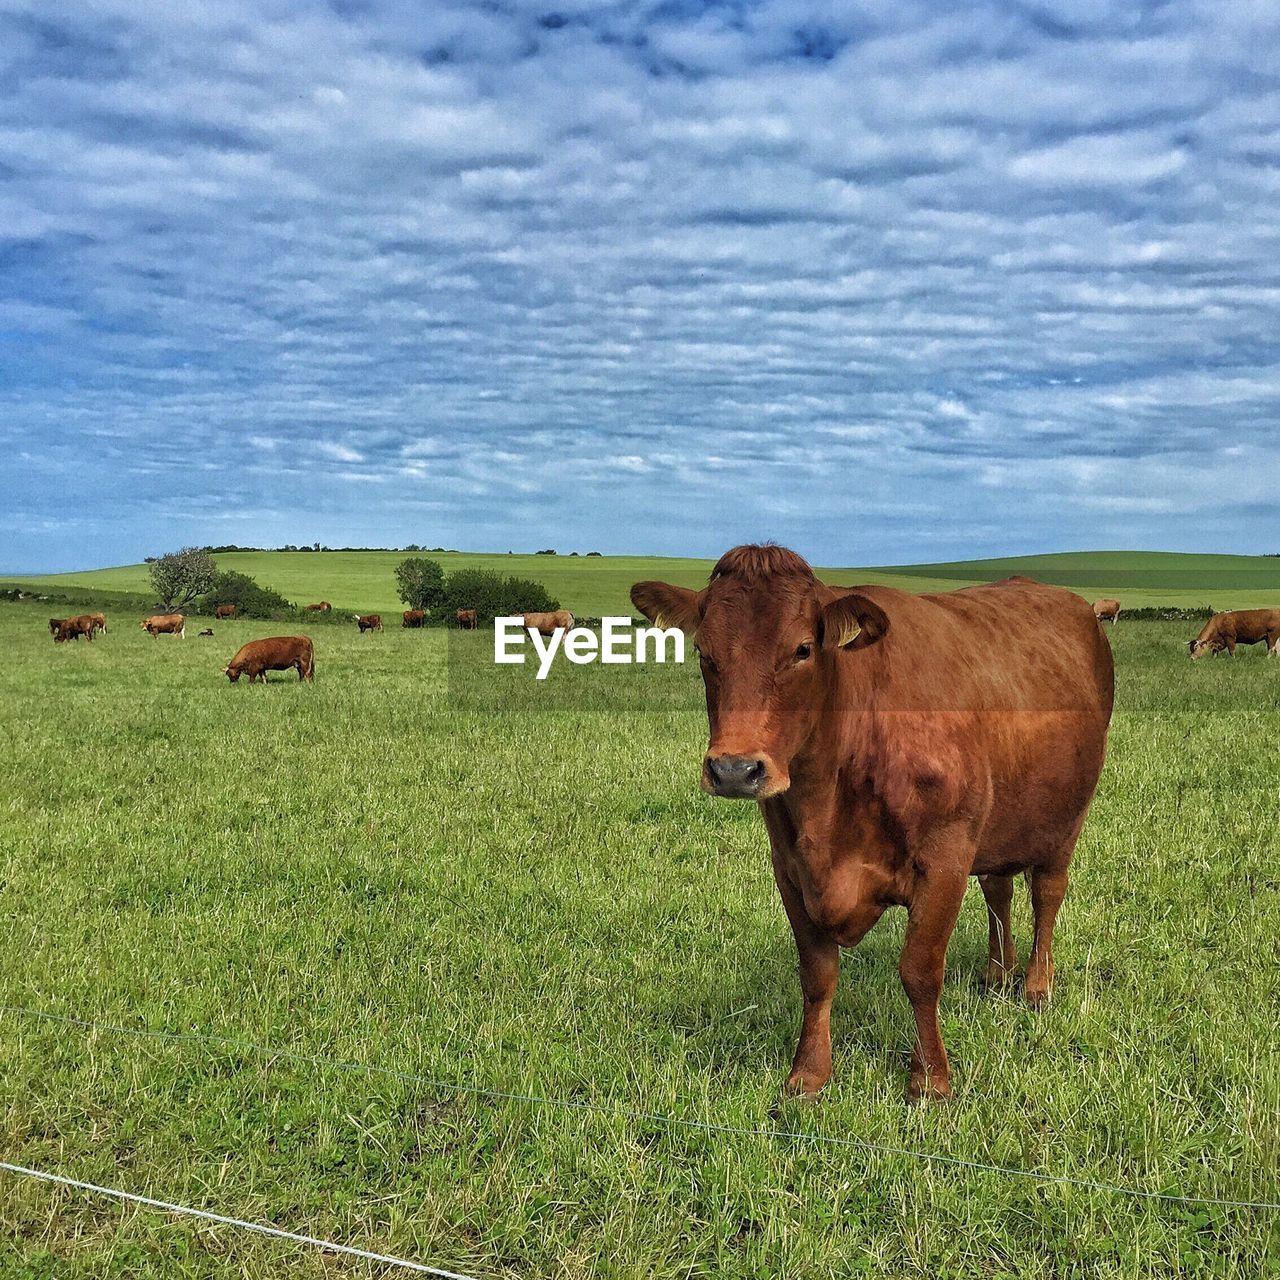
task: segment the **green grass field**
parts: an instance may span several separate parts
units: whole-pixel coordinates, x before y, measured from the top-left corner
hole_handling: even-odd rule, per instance
[[[584,1108],[596,1105],[751,1130],[778,1129],[1189,1197],[1280,1200],[1280,840],[1276,793],[1280,665],[1253,652],[1192,665],[1184,653],[1188,624],[1121,623],[1111,632],[1120,683],[1108,766],[1081,842],[1058,932],[1056,999],[1036,1016],[1014,997],[982,994],[986,915],[975,885],[952,943],[942,1015],[958,1093],[952,1105],[910,1110],[902,1102],[911,1021],[895,970],[904,921],[894,912],[843,962],[833,1083],[817,1106],[778,1102],[800,1013],[792,942],[770,875],[766,839],[754,806],[711,801],[695,785],[706,726],[695,668],[564,668],[554,710],[471,710],[449,693],[449,646],[488,646],[487,635],[318,628],[316,684],[229,685],[217,670],[244,639],[271,632],[271,624],[219,624],[215,639],[149,639],[129,616],[93,644],[54,646],[38,605],[0,605],[0,904],[0,1003],[141,1029],[207,1033],[404,1074],[370,1074],[227,1046],[137,1038],[0,1013],[3,1159],[486,1277],[884,1277],[1055,1280],[1064,1277],[1259,1277],[1280,1270],[1280,1213],[1150,1200],[803,1138],[710,1132]],[[0,1173],[0,1275],[24,1280],[364,1276],[402,1274],[235,1231],[174,1219]],[[344,586],[298,579],[297,595],[388,608],[357,556]],[[573,1109],[454,1091],[405,1076],[580,1104]],[[592,565],[602,603],[623,591],[619,562]],[[1016,918],[1025,958],[1028,909],[1020,896]]]
[[[948,590],[1017,573],[1076,590],[1090,599],[1115,595],[1129,608],[1163,605],[1245,608],[1280,605],[1280,558],[1143,552],[1088,552],[887,568],[829,567],[819,572],[832,583],[877,583],[915,590]],[[628,589],[637,580],[656,577],[694,588],[704,584],[713,561],[646,557],[588,557],[423,553],[441,562],[447,573],[461,567],[489,569],[542,581],[559,601],[581,617],[630,612]],[[251,552],[217,555],[218,567],[247,573],[301,605],[327,598],[340,613],[400,610],[393,568],[408,552]],[[5,576],[2,581],[51,590],[80,587],[106,592],[149,593],[147,565],[135,565],[41,577]]]

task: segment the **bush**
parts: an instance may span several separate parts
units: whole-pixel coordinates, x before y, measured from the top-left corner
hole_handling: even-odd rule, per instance
[[[150,577],[160,602],[165,609],[181,609],[210,590],[217,574],[216,566],[207,549],[202,547],[186,547],[177,552],[163,555],[151,562]]]
[[[277,619],[291,615],[294,610],[290,602],[279,593],[268,587],[261,586],[249,575],[234,571],[225,571],[216,575],[212,587],[199,604],[202,613],[210,614],[218,604],[235,604],[238,616],[263,619]]]
[[[508,616],[526,612],[554,611],[560,606],[550,595],[543,584],[531,580],[503,576],[491,570],[463,569],[447,576],[444,588],[444,613],[447,619],[459,609],[476,609],[479,621],[488,622],[498,616]]]
[[[1201,622],[1209,618],[1215,611],[1212,606],[1207,605],[1196,607],[1159,606],[1134,609],[1121,609],[1120,619],[1126,621],[1194,621]]]
[[[398,585],[398,597],[411,609],[429,611],[438,606],[444,597],[444,570],[438,562],[422,558],[407,558],[396,567],[395,574]]]

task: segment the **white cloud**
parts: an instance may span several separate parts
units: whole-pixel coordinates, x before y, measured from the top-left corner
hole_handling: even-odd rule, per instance
[[[364,461],[364,455],[358,451],[341,444],[329,442],[316,442],[315,449],[327,457],[341,462],[356,463]],[[339,472],[339,475],[345,477],[348,473]]]

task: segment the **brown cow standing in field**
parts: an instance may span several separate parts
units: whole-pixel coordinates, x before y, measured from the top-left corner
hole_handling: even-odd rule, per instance
[[[107,631],[107,626],[105,614],[101,612],[97,612],[89,615],[95,632],[100,631],[105,634]]]
[[[1113,693],[1112,652],[1087,603],[1073,593],[1020,578],[946,593],[917,595],[885,587],[845,588],[821,584],[801,556],[778,546],[744,546],[722,556],[702,592],[652,581],[635,584],[630,597],[646,618],[692,633],[702,665],[710,731],[701,784],[714,795],[758,800],[770,840],[775,878],[797,943],[805,1013],[787,1089],[813,1095],[831,1076],[830,1012],[839,973],[839,947],[856,945],[891,904],[908,908],[908,925],[898,970],[917,1025],[908,1096],[949,1096],[950,1069],[937,1018],[947,947],[971,874],[979,877],[989,914],[988,984],[1011,980],[1018,960],[1009,922],[1014,875],[1027,873],[1036,923],[1024,994],[1033,1007],[1049,996],[1053,983],[1052,935],[1070,860],[1103,764]]]
[[[412,628],[416,629],[424,626],[426,615],[425,611],[419,610],[405,610],[403,614],[402,628]]]
[[[379,614],[361,615],[357,614],[353,616],[357,622],[360,634],[364,634],[367,631],[383,631],[383,626],[381,618]]]
[[[1217,613],[1212,616],[1193,640],[1189,641],[1189,651],[1193,660],[1225,650],[1232,657],[1237,644],[1249,645],[1265,641],[1267,657],[1276,656],[1280,638],[1280,609],[1255,609]]]
[[[185,617],[181,614],[170,614],[166,615],[153,615],[140,623],[140,627],[146,631],[154,638],[161,634],[177,634],[180,638],[185,639]]]
[[[222,604],[215,607],[215,620],[232,619],[236,617],[238,607],[234,604]]]
[[[305,606],[305,611],[327,612],[331,611],[332,607],[330,603],[326,601],[322,601],[318,603],[309,604]]]
[[[522,615],[523,625],[526,629],[538,630],[542,635],[550,635],[557,629],[567,630],[573,627],[574,619],[573,614],[565,609],[553,612],[527,612]]]
[[[265,686],[267,670],[297,669],[301,681],[312,682],[314,673],[313,645],[309,637],[301,636],[267,638],[249,642],[241,647],[223,670],[233,684],[244,674],[248,674],[250,683],[260,680]]]
[[[77,640],[83,634],[91,643],[94,636],[94,616],[85,614],[65,619],[60,622],[57,631],[54,636],[55,643],[61,643],[73,639]]]
[[[478,624],[477,611],[474,609],[458,609],[456,612],[456,618],[458,625],[461,629],[475,630]]]
[[[1114,625],[1117,620],[1121,609],[1120,602],[1113,598],[1102,598],[1093,603],[1094,614],[1099,622],[1108,621]]]

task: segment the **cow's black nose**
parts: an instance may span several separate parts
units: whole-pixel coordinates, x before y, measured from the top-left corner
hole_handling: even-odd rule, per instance
[[[705,764],[707,780],[713,793],[720,796],[734,798],[751,798],[757,795],[765,779],[766,767],[764,760],[755,757],[733,756],[707,757]]]

